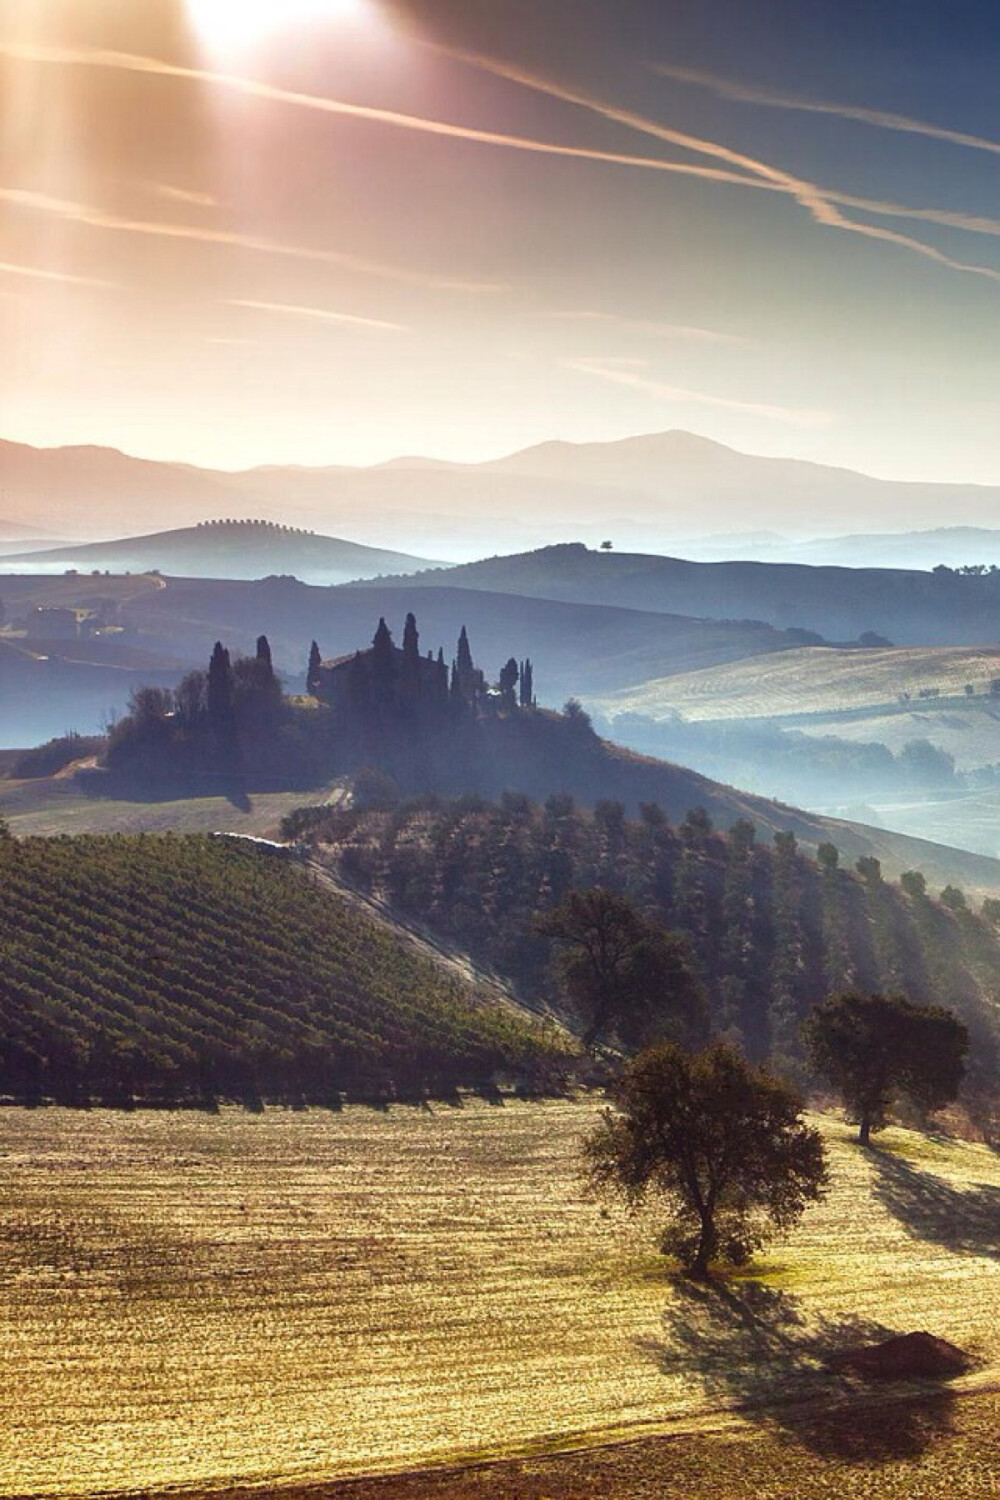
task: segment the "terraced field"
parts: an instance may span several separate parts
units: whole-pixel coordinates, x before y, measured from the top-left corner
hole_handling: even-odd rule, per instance
[[[531,1462],[355,1491],[359,1495],[656,1496],[685,1492],[733,1496],[732,1476],[756,1474],[754,1494],[987,1495],[1000,1346],[1000,1159],[985,1148],[890,1131],[870,1155],[850,1144],[846,1127],[825,1120],[833,1174],[832,1193],[755,1272],[709,1293],[673,1279],[650,1248],[653,1224],[630,1222],[583,1198],[576,1174],[578,1142],[599,1105],[588,1101],[454,1109],[205,1115],[3,1110],[0,1124],[0,1494],[44,1496],[177,1490],[201,1494],[253,1485],[289,1492],[358,1475],[522,1454]],[[878,1412],[823,1364],[830,1351],[876,1331],[927,1328],[976,1353],[980,1367],[951,1388]],[[550,1460],[556,1450],[656,1435],[677,1440]]]

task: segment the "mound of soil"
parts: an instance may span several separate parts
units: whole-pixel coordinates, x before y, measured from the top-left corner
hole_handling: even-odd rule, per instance
[[[828,1361],[833,1368],[854,1373],[866,1379],[952,1378],[967,1371],[971,1364],[969,1356],[956,1346],[925,1331],[921,1331],[892,1337],[878,1344],[854,1347],[837,1353]]]

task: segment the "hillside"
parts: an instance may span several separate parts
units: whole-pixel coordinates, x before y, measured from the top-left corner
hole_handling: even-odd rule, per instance
[[[861,715],[861,711],[900,710],[906,716],[919,716],[923,708],[933,709],[935,703],[920,693],[959,700],[953,705],[937,704],[938,710],[967,708],[965,685],[972,685],[975,698],[989,697],[992,680],[1000,678],[1000,645],[984,647],[838,649],[808,647],[783,653],[654,679],[594,702],[602,713],[638,712],[657,717],[675,711],[690,720],[794,719],[805,715],[829,719],[841,714]]]
[[[312,584],[332,585],[388,573],[406,573],[433,566],[426,558],[418,558],[268,522],[243,520],[205,523],[192,527],[89,544],[16,554],[3,559],[2,567],[16,572],[76,569],[142,573],[152,571],[208,579],[256,579],[272,574],[290,575]]]
[[[440,556],[473,556],[497,546],[534,547],[566,533],[597,543],[610,532],[619,546],[676,550],[680,538],[703,531],[707,516],[717,531],[745,532],[751,515],[756,529],[785,531],[792,515],[813,534],[866,528],[877,514],[881,527],[938,526],[943,515],[974,525],[993,526],[998,508],[997,490],[982,486],[893,482],[814,463],[749,455],[682,430],[610,442],[582,443],[549,442],[478,465],[451,463],[415,456],[368,468],[271,466],[234,474],[137,459],[113,450],[90,447],[40,449],[0,442],[0,491],[4,512],[13,522],[51,526],[53,515],[73,535],[124,532],[140,517],[170,516],[175,525],[192,525],[206,516],[248,513],[302,526],[333,526],[371,544]]]
[[[118,575],[93,577],[88,573],[75,576],[30,574],[0,577],[0,591],[9,623],[22,624],[32,607],[74,607],[85,613],[107,599],[116,625],[87,641],[17,642],[41,654],[116,668],[130,664],[126,653],[142,652],[152,673],[172,667],[175,672],[203,663],[217,638],[232,650],[251,652],[260,633],[268,634],[277,667],[291,687],[302,687],[310,641],[315,638],[327,658],[351,652],[368,643],[381,614],[398,634],[407,610],[415,604],[428,645],[443,645],[450,661],[461,627],[466,624],[479,657],[492,678],[512,653],[544,659],[547,670],[537,689],[542,702],[558,705],[580,691],[610,692],[671,670],[690,670],[802,645],[802,638],[760,623],[715,621],[646,613],[636,609],[581,606],[473,590],[428,588],[410,599],[396,587],[376,583],[347,588],[314,587],[280,575],[256,581]],[[89,695],[84,690],[70,717],[60,699],[42,692],[31,702],[32,716],[21,712],[29,700],[5,698],[0,684],[0,744],[23,745],[71,729],[95,733],[110,710],[123,713],[131,686],[124,677],[101,682],[95,675]]]
[[[761,619],[780,629],[805,628],[837,642],[854,641],[865,632],[875,632],[900,645],[973,645],[994,640],[1000,633],[1000,575],[970,576],[887,569],[819,567],[747,561],[705,563],[645,554],[592,551],[580,544],[567,544],[458,566],[403,581],[408,586],[477,588],[578,603],[613,605],[720,619]]]
[[[336,868],[405,916],[417,916],[530,995],[554,998],[554,944],[534,931],[534,914],[555,905],[569,889],[600,885],[623,892],[668,927],[686,935],[708,997],[712,1028],[732,1034],[754,1056],[771,1056],[802,1066],[801,1024],[819,998],[846,989],[902,991],[920,1003],[946,1004],[962,1013],[976,1038],[970,1076],[984,1091],[997,1085],[1000,1035],[1000,935],[993,924],[965,909],[946,909],[924,894],[906,895],[869,858],[858,875],[827,855],[821,866],[802,855],[787,834],[768,847],[757,843],[751,823],[741,819],[724,834],[714,833],[703,812],[677,818],[647,804],[639,821],[626,820],[620,803],[599,802],[591,815],[576,809],[566,796],[533,805],[521,797],[506,797],[497,804],[416,802],[392,813],[337,810],[291,821]]]
[[[335,1103],[342,1092],[364,1096],[448,1092],[460,1083],[487,1085],[495,1074],[530,1075],[552,1055],[552,1043],[510,1009],[480,1003],[439,966],[421,957],[386,924],[311,883],[276,852],[220,839],[166,836],[0,841],[2,984],[0,988],[0,1094],[26,1102],[48,1097],[64,1103],[211,1103],[220,1098]]]

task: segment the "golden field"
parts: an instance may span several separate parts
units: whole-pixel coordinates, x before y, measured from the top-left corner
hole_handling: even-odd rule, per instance
[[[833,1173],[830,1196],[746,1275],[707,1293],[672,1277],[653,1251],[654,1225],[606,1212],[583,1195],[577,1175],[578,1142],[600,1106],[590,1100],[420,1110],[179,1114],[2,1110],[0,1122],[0,1495],[66,1495],[165,1490],[300,1489],[358,1475],[522,1454],[520,1465],[356,1489],[360,1495],[668,1495],[642,1455],[666,1454],[680,1493],[725,1494],[991,1495],[1000,1357],[1000,1158],[986,1148],[891,1130],[868,1155],[851,1144],[847,1127],[825,1119]],[[914,1405],[862,1394],[823,1366],[830,1350],[875,1334],[924,1328],[975,1353],[977,1370]],[[554,1451],[621,1438],[651,1440],[553,1460]],[[732,1488],[755,1471],[754,1488]]]
[[[910,693],[914,712],[921,710],[920,689],[936,689],[944,696],[957,696],[959,710],[969,707],[964,695],[965,683],[972,683],[978,695],[987,694],[991,680],[1000,675],[1000,647],[908,647],[853,649],[802,647],[648,681],[605,696],[588,695],[588,703],[606,715],[633,712],[659,717],[674,710],[690,721],[782,717],[787,715],[828,714],[897,705],[902,693]],[[978,708],[995,708],[995,704],[980,699]],[[931,709],[935,700],[924,700]]]

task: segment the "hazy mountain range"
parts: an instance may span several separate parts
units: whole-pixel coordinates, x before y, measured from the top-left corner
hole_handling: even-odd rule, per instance
[[[414,455],[368,468],[264,467],[234,474],[133,458],[116,451],[89,446],[46,450],[0,442],[0,515],[15,523],[91,538],[147,529],[154,522],[186,527],[207,519],[249,515],[322,530],[398,551],[458,558],[534,546],[570,537],[590,542],[610,539],[619,547],[676,552],[684,538],[704,537],[706,516],[717,532],[793,531],[802,539],[863,529],[876,514],[882,528],[934,528],[946,517],[971,526],[993,524],[1000,504],[1000,488],[971,485],[904,483],[802,461],[748,455],[681,430],[611,442],[582,444],[548,442],[490,462],[466,465]]]

